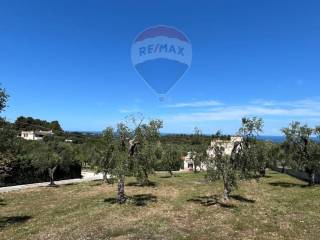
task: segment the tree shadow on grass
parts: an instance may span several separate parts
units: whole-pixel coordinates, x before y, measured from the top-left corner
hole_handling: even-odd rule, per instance
[[[172,175],[174,176],[166,175],[162,175],[164,176],[159,176],[159,178],[172,178],[173,179],[177,177],[182,177],[179,175]]]
[[[261,178],[272,178],[272,176],[268,175],[266,175]]]
[[[114,186],[116,184],[118,183],[113,179],[113,180],[110,179],[109,183],[108,181],[104,181],[104,180],[99,179],[97,180],[90,181],[89,187],[90,185],[90,187],[101,186]]]
[[[73,186],[77,184],[78,183],[68,183],[66,184],[61,185],[63,186]]]
[[[128,200],[132,203],[137,206],[145,206],[149,203],[157,202],[157,197],[151,194],[137,194],[139,195],[135,195],[131,197],[130,196]]]
[[[137,206],[145,206],[151,203],[157,202],[157,197],[151,194],[136,194],[138,195],[128,196],[127,199],[127,203]],[[115,198],[107,198],[103,201],[110,204],[117,204],[117,199]]]
[[[104,199],[104,202],[111,204],[116,204],[117,203],[117,199],[113,197],[108,198]]]
[[[251,179],[255,179],[257,181],[261,181],[259,180],[271,178],[273,177],[269,175],[260,176],[262,175],[255,175],[251,177],[253,178]]]
[[[45,188],[49,189],[52,188],[53,189],[61,187],[63,185],[56,185],[58,184],[51,185],[47,184],[49,185],[40,186],[40,188]],[[67,186],[67,184],[64,185]]]
[[[132,186],[137,187],[155,187],[159,184],[158,183],[150,181],[147,181],[149,182],[142,184],[144,183],[134,182],[130,182],[126,184],[127,186],[132,187]]]
[[[0,206],[4,206],[7,205],[4,200],[5,199],[0,199]]]
[[[20,216],[4,217],[0,217],[0,230],[11,225],[15,224],[19,224],[25,222],[33,217],[29,216],[23,215],[25,216]]]
[[[221,201],[219,196],[215,195],[213,196],[200,196],[190,199],[186,200],[189,202],[192,202],[200,204],[207,207],[215,205],[222,207],[222,208],[233,209],[238,208],[234,205],[225,203]]]
[[[255,200],[250,199],[243,197],[240,195],[231,195],[230,198],[231,198],[238,201],[246,203],[255,203]]]
[[[295,183],[283,182],[279,181],[277,182],[273,182],[269,183],[269,185],[274,186],[279,186],[285,188],[299,187],[303,188],[308,187],[310,186],[306,184],[299,184]]]
[[[98,182],[94,182],[93,180],[92,184],[91,182],[89,186],[91,187],[100,186],[101,186],[105,184],[107,185],[109,184],[102,181]],[[110,185],[112,185],[111,183]]]

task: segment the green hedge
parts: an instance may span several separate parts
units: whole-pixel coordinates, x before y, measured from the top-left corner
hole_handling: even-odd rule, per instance
[[[26,160],[13,160],[8,165],[4,166],[0,166],[0,187],[9,186],[13,185],[26,184],[40,182],[45,182],[49,181],[48,171],[41,171],[33,166],[32,166],[30,161]],[[81,177],[81,165],[77,163],[75,163],[63,168],[58,167],[56,171],[54,176],[56,180],[79,178]]]

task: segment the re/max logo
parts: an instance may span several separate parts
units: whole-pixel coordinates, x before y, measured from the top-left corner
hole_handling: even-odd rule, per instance
[[[184,47],[183,47],[176,45],[170,44],[172,45],[166,44],[149,44],[149,45],[142,47],[139,48],[139,56],[141,56],[158,53],[170,53],[182,56],[184,56]]]

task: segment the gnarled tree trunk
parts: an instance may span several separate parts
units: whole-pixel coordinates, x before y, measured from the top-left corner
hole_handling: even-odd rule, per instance
[[[103,181],[104,183],[108,183],[107,173],[105,172],[103,172]]]
[[[57,166],[56,166],[52,168],[49,168],[48,170],[50,181],[49,186],[55,186],[54,179],[54,174],[57,168]]]
[[[224,199],[225,201],[229,201],[229,196],[231,192],[231,189],[229,185],[228,178],[227,176],[223,176],[224,188]]]
[[[227,184],[224,184],[224,199],[225,201],[229,201],[229,196],[231,191]]]
[[[309,174],[309,185],[311,186],[315,184],[315,174],[316,173],[312,172],[310,173]]]
[[[113,184],[113,180],[110,178],[108,178],[108,173],[104,172],[103,175],[103,182],[109,184]]]
[[[122,175],[121,175],[118,180],[118,189],[117,202],[120,204],[122,204],[126,202],[125,189],[125,177]]]
[[[149,184],[149,180],[147,171],[144,169],[143,172],[144,174],[143,185],[148,185]]]
[[[261,168],[259,171],[260,176],[265,177],[266,175],[266,168]]]

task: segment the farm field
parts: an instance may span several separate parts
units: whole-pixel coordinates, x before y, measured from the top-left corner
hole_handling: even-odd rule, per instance
[[[232,193],[232,197],[228,204],[221,201],[222,186],[221,182],[207,183],[204,178],[203,174],[186,173],[176,174],[176,177],[170,178],[164,173],[151,177],[153,184],[147,187],[137,186],[133,178],[127,178],[126,192],[129,198],[128,204],[120,205],[114,203],[117,185],[107,185],[99,181],[49,188],[42,187],[18,192],[4,193],[0,195],[0,239],[133,239],[319,239],[320,233],[320,200],[320,187],[308,187],[306,183],[285,175],[270,171],[267,176],[259,181],[241,182],[238,190]]]

